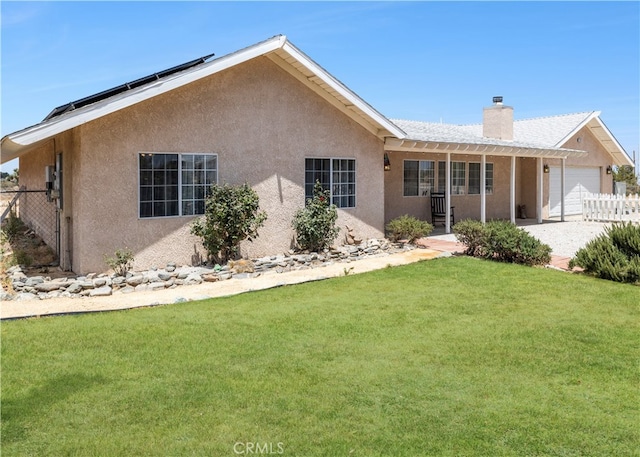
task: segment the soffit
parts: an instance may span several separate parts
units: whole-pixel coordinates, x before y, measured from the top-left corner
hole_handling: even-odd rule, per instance
[[[633,162],[613,135],[599,117],[593,117],[587,124],[587,126],[591,132],[613,158],[614,165],[620,166],[624,165],[633,166]]]

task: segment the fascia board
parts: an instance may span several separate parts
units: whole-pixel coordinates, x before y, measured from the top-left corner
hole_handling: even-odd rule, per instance
[[[259,56],[263,55],[283,46],[287,37],[279,36],[266,41],[222,57],[202,66],[187,72],[126,92],[74,111],[61,118],[50,120],[5,136],[2,140],[3,147],[7,139],[18,146],[28,146],[62,132],[146,100],[226,69]]]
[[[556,158],[583,157],[589,154],[585,151],[559,148],[537,148],[528,146],[474,143],[461,143],[433,140],[414,140],[408,139],[404,140],[395,138],[386,138],[384,148],[387,152],[414,152],[418,153],[429,152],[441,153],[444,152],[449,152],[453,154],[474,155],[485,155],[509,157],[511,156],[522,157],[537,157]]]
[[[366,114],[369,117],[388,131],[394,136],[398,138],[404,138],[408,135],[398,127],[340,82],[288,41],[281,48],[299,62],[303,66],[323,80],[328,85],[333,89],[352,103],[356,107]]]

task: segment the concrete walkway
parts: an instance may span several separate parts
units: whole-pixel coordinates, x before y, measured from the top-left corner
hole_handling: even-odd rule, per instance
[[[0,308],[0,319],[7,319],[117,310],[160,305],[227,296],[276,287],[320,280],[352,274],[357,274],[385,268],[389,266],[397,266],[447,255],[446,250],[430,249],[415,249],[410,251],[380,256],[344,263],[336,263],[328,266],[282,273],[269,272],[253,278],[237,279],[233,278],[228,280],[180,287],[155,291],[136,292],[128,294],[117,293],[104,297],[64,298],[54,298],[42,300],[14,301],[3,301]]]

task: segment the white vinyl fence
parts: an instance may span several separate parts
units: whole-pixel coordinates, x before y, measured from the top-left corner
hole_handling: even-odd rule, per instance
[[[640,194],[630,195],[600,194],[589,194],[583,198],[583,220],[588,221],[630,221],[640,223]]]

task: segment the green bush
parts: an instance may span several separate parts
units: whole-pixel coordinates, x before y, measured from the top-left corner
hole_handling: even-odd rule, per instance
[[[466,246],[465,254],[472,256],[480,256],[482,247],[484,243],[484,238],[485,232],[483,223],[477,220],[466,219],[455,224],[452,229],[458,241]]]
[[[569,264],[570,269],[579,266],[586,272],[600,278],[625,283],[640,283],[640,226],[629,223],[615,224],[605,229],[605,233],[592,240],[583,248],[579,250]]]
[[[455,225],[453,229],[457,239],[466,246],[466,252],[470,255],[498,261],[532,266],[548,264],[550,260],[551,248],[534,237],[525,230],[510,222],[496,220],[484,224],[472,221],[462,221]]]
[[[201,237],[209,258],[216,261],[225,262],[238,256],[240,243],[246,239],[251,241],[258,236],[258,229],[263,226],[267,217],[265,212],[259,209],[259,195],[246,183],[239,186],[231,186],[227,184],[223,186],[213,185],[205,204],[205,216],[193,222],[191,229],[191,233]]]
[[[433,231],[433,226],[429,223],[408,215],[404,215],[392,220],[387,224],[386,228],[388,236],[392,241],[406,240],[410,243],[412,243],[419,238],[427,236]]]
[[[133,254],[130,250],[125,248],[126,249],[116,249],[114,257],[107,257],[107,255],[104,256],[106,264],[119,276],[125,276],[131,267],[134,260]]]
[[[11,211],[8,216],[3,223],[2,227],[2,231],[4,235],[9,242],[13,241],[16,236],[20,232],[26,230],[26,226],[13,210]]]
[[[315,251],[319,251],[331,245],[331,243],[338,237],[339,229],[336,225],[338,216],[336,206],[330,203],[330,191],[324,190],[319,181],[316,181],[313,191],[313,197],[307,200],[305,207],[298,210],[295,214],[292,224],[296,234],[296,241],[299,247],[304,250]]]

